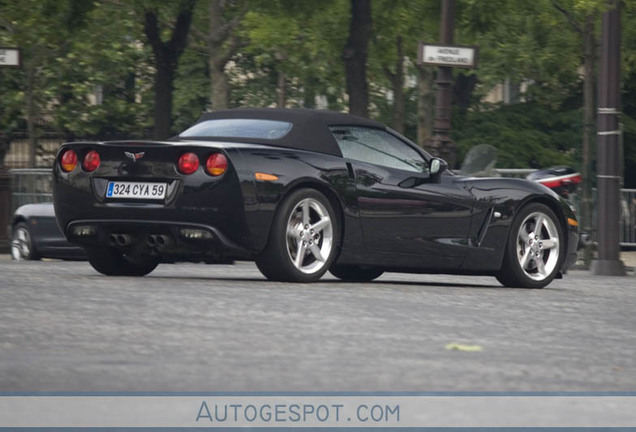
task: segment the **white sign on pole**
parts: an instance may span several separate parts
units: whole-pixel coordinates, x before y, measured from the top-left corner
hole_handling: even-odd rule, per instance
[[[16,48],[4,48],[0,47],[0,66],[7,66],[16,67],[20,66],[20,50]]]
[[[448,45],[446,46],[420,43],[419,62],[423,64],[427,64],[439,66],[467,68],[475,68],[477,64],[477,47],[461,46],[454,46]]]

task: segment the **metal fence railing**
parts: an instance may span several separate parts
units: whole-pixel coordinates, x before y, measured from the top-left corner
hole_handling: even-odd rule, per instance
[[[621,189],[621,202],[619,226],[620,231],[619,235],[620,241],[622,246],[636,246],[636,189]]]
[[[6,166],[12,169],[25,169],[31,166],[31,144],[25,136],[24,138],[15,138],[11,140],[9,151],[6,156],[4,162]],[[37,142],[37,147],[35,153],[35,167],[48,167],[52,166],[56,153],[60,146],[65,140],[61,137],[50,136],[48,137],[40,137]]]
[[[42,168],[44,169],[14,169],[10,170],[12,177],[12,213],[19,207],[26,204],[45,202],[52,202],[53,198],[52,191],[52,174],[51,169]]]
[[[621,247],[636,247],[636,189],[620,189],[619,216],[619,239]],[[592,219],[591,223],[592,231],[596,231],[597,203],[597,191],[594,187],[592,191]],[[569,200],[574,207],[577,215],[581,215],[582,197],[581,193],[570,194]],[[596,241],[596,236],[592,233],[594,239]]]

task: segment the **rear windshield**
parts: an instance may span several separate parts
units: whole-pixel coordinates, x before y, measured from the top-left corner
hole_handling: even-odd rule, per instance
[[[180,134],[179,137],[217,137],[240,138],[251,138],[275,140],[283,137],[288,134],[292,127],[292,123],[281,121],[254,119],[215,119],[213,120],[207,120],[196,124]]]

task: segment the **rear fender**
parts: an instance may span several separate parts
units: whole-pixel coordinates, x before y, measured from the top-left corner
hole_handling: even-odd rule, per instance
[[[243,194],[246,199],[245,205],[247,217],[247,224],[254,239],[254,247],[259,251],[263,249],[267,243],[274,215],[283,199],[291,192],[304,187],[316,189],[328,198],[338,216],[343,233],[349,232],[343,228],[349,223],[347,215],[356,214],[355,203],[355,185],[349,174],[345,162],[339,157],[308,152],[276,148],[261,147],[261,148],[240,149],[251,177],[242,179]],[[258,203],[257,207],[247,205],[250,198]],[[339,197],[349,197],[350,202],[344,201]]]

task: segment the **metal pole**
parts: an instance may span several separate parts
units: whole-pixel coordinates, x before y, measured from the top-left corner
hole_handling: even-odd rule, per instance
[[[611,9],[603,14],[602,49],[599,82],[598,107],[597,170],[597,208],[598,260],[592,261],[591,270],[594,275],[625,275],[624,265],[619,259],[619,223],[620,187],[621,183],[619,149],[621,132],[619,127],[620,101],[620,0],[608,0]]]
[[[456,161],[456,146],[449,137],[451,126],[452,72],[452,67],[440,67],[436,80],[437,88],[435,120],[433,128],[433,136],[428,144],[428,146],[434,155],[441,157],[447,161],[452,168]],[[440,32],[440,44],[445,45],[453,44],[454,38],[455,0],[442,0],[442,16]]]

